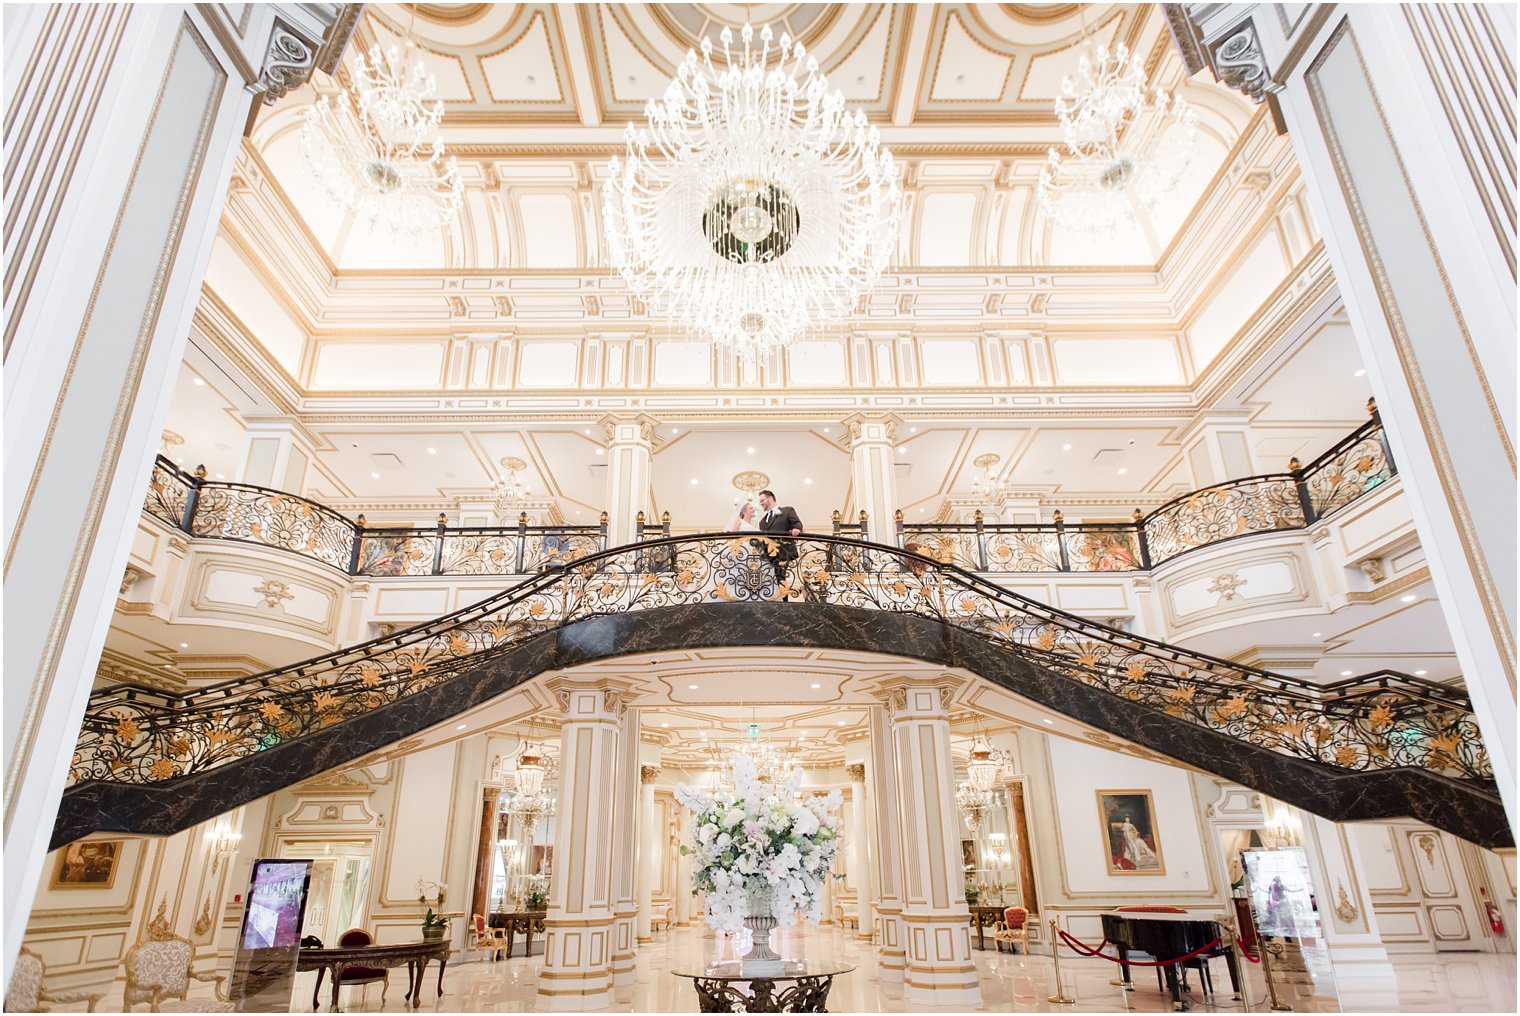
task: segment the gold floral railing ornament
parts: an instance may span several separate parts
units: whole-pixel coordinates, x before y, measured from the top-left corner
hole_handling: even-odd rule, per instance
[[[92,695],[69,778],[147,784],[211,769],[372,711],[479,668],[496,655],[539,635],[592,617],[697,604],[777,602],[787,598],[929,618],[986,639],[1050,671],[1157,711],[1278,753],[1353,772],[1419,766],[1457,779],[1490,780],[1493,774],[1469,702],[1461,690],[1390,671],[1320,686],[1117,631],[1008,592],[960,568],[897,548],[826,536],[775,539],[724,534],[647,540],[550,567],[519,586],[421,626],[295,665],[177,695],[130,684],[109,687]],[[785,549],[798,552],[782,577],[774,563]]]
[[[1234,480],[1183,495],[1146,514],[1136,509],[1131,522],[1068,524],[1058,509],[1047,524],[988,524],[979,509],[971,524],[905,524],[898,514],[899,543],[949,552],[956,563],[970,570],[998,573],[1062,571],[1079,573],[1147,570],[1182,554],[1252,534],[1304,529],[1357,499],[1397,475],[1373,401],[1368,402],[1372,419],[1304,468],[1296,458],[1289,461],[1289,472]]]

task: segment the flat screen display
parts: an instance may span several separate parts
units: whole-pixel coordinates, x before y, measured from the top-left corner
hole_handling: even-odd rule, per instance
[[[299,943],[301,926],[309,883],[311,862],[307,860],[259,860],[254,863],[240,949],[295,949]]]

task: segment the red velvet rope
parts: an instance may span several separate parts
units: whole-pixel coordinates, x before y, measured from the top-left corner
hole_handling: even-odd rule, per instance
[[[1261,961],[1259,956],[1254,956],[1245,948],[1243,944],[1239,944],[1239,952],[1250,962],[1259,964]]]
[[[1212,941],[1185,955],[1167,960],[1144,961],[1128,960],[1121,961],[1118,957],[1101,953],[1102,946],[1108,944],[1106,939],[1096,948],[1089,947],[1072,937],[1065,930],[1057,929],[1058,936],[1074,951],[1088,956],[1106,959],[1115,963],[1124,963],[1130,966],[1155,967],[1176,965],[1196,957],[1212,949],[1219,944],[1221,938],[1217,937]]]

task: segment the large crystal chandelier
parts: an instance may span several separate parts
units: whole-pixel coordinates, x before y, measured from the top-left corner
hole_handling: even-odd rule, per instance
[[[352,67],[352,95],[340,91],[335,102],[325,95],[306,111],[299,139],[316,177],[338,204],[373,223],[382,222],[396,232],[422,233],[436,230],[456,216],[464,194],[456,160],[446,156],[439,126],[444,112],[442,101],[428,102],[437,85],[408,41],[404,51],[375,45],[366,56],[355,57]]]
[[[1147,88],[1143,67],[1121,42],[1111,52],[1105,45],[1089,46],[1079,60],[1077,75],[1064,77],[1055,104],[1065,148],[1051,147],[1040,177],[1037,198],[1046,215],[1061,226],[1090,233],[1111,233],[1120,225],[1133,223],[1139,209],[1149,210],[1178,183],[1191,161],[1197,140],[1197,115],[1184,101]]]
[[[978,830],[983,819],[992,805],[992,796],[990,792],[976,788],[968,779],[957,785],[956,794],[956,802],[962,813],[968,829],[974,833]]]
[[[973,460],[973,466],[982,470],[982,474],[973,478],[972,487],[974,494],[997,506],[1005,497],[1013,492],[1014,485],[1011,479],[999,477],[996,469],[1001,457],[995,453],[984,453]]]
[[[767,741],[750,742],[734,752],[720,764],[718,780],[721,787],[726,790],[731,790],[735,787],[734,768],[738,756],[748,757],[753,763],[757,778],[761,783],[778,784],[785,782],[789,775],[800,767],[800,763],[788,751],[777,748]]]
[[[500,463],[507,475],[497,479],[493,489],[493,503],[498,514],[505,516],[510,515],[513,509],[520,508],[531,496],[531,490],[521,478],[519,474],[527,465],[522,459],[510,456],[501,459]]]
[[[493,764],[493,778],[510,786],[503,799],[502,810],[517,817],[530,832],[539,821],[556,813],[557,803],[553,794],[545,790],[545,781],[557,770],[557,759],[548,753],[542,743],[535,744],[530,735],[515,755],[508,757],[497,756]]]
[[[849,315],[886,269],[896,237],[901,206],[897,166],[860,110],[851,115],[802,45],[783,33],[773,68],[770,27],[755,32],[746,24],[740,33],[742,52],[732,50],[733,31],[721,32],[723,68],[714,65],[712,39],[703,40],[701,59],[690,50],[662,99],[647,102],[644,126],[628,125],[626,158],[612,158],[603,197],[610,263],[651,310],[750,358],[790,343],[825,322]]]
[[[993,789],[1003,768],[1012,762],[1012,754],[1004,749],[992,747],[983,734],[978,734],[974,739],[970,750],[967,768],[969,782],[979,791],[988,792]]]

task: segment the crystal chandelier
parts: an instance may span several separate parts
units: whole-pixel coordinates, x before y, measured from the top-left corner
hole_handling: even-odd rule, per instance
[[[979,731],[974,738],[970,749],[967,770],[969,781],[978,791],[989,792],[995,787],[999,775],[1005,767],[1013,763],[1013,755],[1005,749],[991,747],[984,733]]]
[[[1149,210],[1178,183],[1191,161],[1197,141],[1197,114],[1184,101],[1147,88],[1143,67],[1121,42],[1112,52],[1105,45],[1090,46],[1080,58],[1077,75],[1064,77],[1055,104],[1065,148],[1052,147],[1041,173],[1036,196],[1046,216],[1063,227],[1090,233],[1111,233],[1119,226],[1133,223],[1139,209]]]
[[[841,91],[830,91],[815,59],[783,33],[776,65],[770,69],[772,31],[767,25],[756,35],[747,24],[740,33],[742,52],[730,50],[734,33],[726,27],[720,35],[724,67],[714,65],[712,39],[703,40],[701,59],[690,50],[662,99],[646,103],[644,126],[628,125],[626,158],[612,158],[604,194],[604,217],[610,261],[636,296],[692,333],[705,335],[749,359],[786,345],[825,322],[850,315],[886,267],[895,242],[901,208],[897,166],[861,110],[849,115]]]
[[[444,110],[442,101],[428,102],[437,85],[408,41],[404,53],[393,45],[384,51],[378,44],[352,62],[352,93],[340,92],[335,101],[324,95],[306,111],[300,133],[301,145],[316,177],[336,202],[360,217],[386,224],[392,231],[419,234],[435,230],[454,219],[462,203],[463,187],[455,158],[447,157],[439,129]]]
[[[957,785],[956,802],[962,812],[968,829],[974,833],[978,830],[985,815],[992,805],[992,796],[990,792],[977,789],[968,779]]]
[[[531,831],[539,821],[556,813],[557,803],[553,795],[545,790],[545,779],[552,777],[557,769],[557,759],[546,751],[542,743],[535,744],[531,736],[524,741],[516,754],[510,758],[499,756],[493,761],[493,778],[510,786],[503,800],[502,810],[519,818],[527,830]]]
[[[789,751],[778,749],[768,742],[753,742],[734,752],[720,764],[718,777],[720,786],[727,791],[735,787],[734,764],[739,755],[748,757],[754,765],[757,778],[761,783],[778,784],[785,782],[789,775],[800,767],[800,763],[792,757]]]
[[[994,504],[1001,502],[1004,498],[1013,492],[1013,484],[1010,478],[1000,478],[995,469],[1001,457],[995,453],[985,453],[973,460],[973,465],[984,472],[973,479],[972,488],[975,494]]]
[[[509,456],[501,459],[500,464],[507,472],[506,476],[498,479],[493,488],[494,507],[499,515],[509,516],[514,508],[520,508],[531,496],[531,491],[519,476],[520,472],[525,469],[527,464],[521,459]]]

